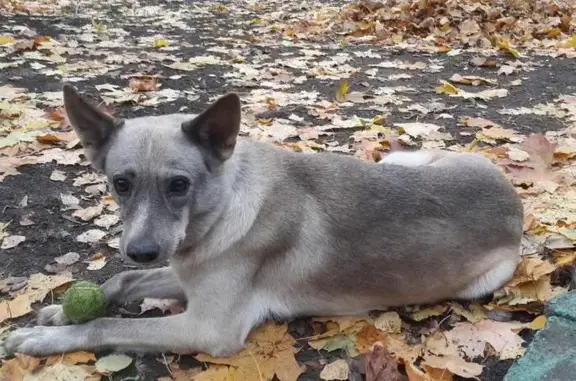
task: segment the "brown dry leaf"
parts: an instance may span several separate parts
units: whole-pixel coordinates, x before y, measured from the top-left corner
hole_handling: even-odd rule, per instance
[[[439,370],[446,370],[451,373],[466,378],[475,378],[481,374],[484,366],[475,363],[467,362],[459,356],[437,356],[428,354],[424,356],[424,360],[421,366],[427,366]]]
[[[414,321],[420,321],[436,316],[440,316],[444,314],[447,310],[449,306],[441,305],[436,305],[429,307],[412,312],[411,316]]]
[[[185,381],[189,380],[198,381],[237,381],[236,375],[237,371],[234,367],[223,365],[210,365],[210,367],[204,371],[191,375],[193,377],[183,378],[181,373],[175,373],[176,376],[180,375],[181,377],[175,379],[178,381]],[[171,378],[165,378],[168,380],[174,380]],[[257,378],[254,380],[262,380]]]
[[[476,57],[471,60],[471,62],[474,66],[483,67],[496,67],[498,63],[497,62],[496,60],[485,58],[487,57]]]
[[[521,147],[523,151],[527,152],[530,156],[530,161],[541,168],[547,168],[551,166],[554,160],[554,155],[557,145],[550,142],[545,136],[538,134],[532,134],[522,142]]]
[[[412,363],[406,363],[405,368],[407,375],[409,381],[453,381],[453,374],[446,369],[437,369],[429,366],[423,363],[423,370],[419,369]]]
[[[48,380],[65,381],[99,381],[101,377],[100,375],[94,374],[94,366],[82,365],[72,365],[61,363],[56,363],[52,365],[44,367],[37,372],[26,376],[23,381],[44,381]]]
[[[374,325],[368,324],[356,335],[356,348],[359,353],[367,353],[372,351],[375,344],[379,343],[381,345],[387,342],[388,334],[376,328]]]
[[[13,381],[22,381],[26,375],[30,375],[34,371],[40,366],[41,359],[25,355],[20,354],[16,354],[14,358],[10,360],[2,360],[2,366],[0,369],[0,380]]]
[[[349,365],[346,361],[342,359],[337,360],[328,364],[324,367],[320,374],[320,379],[330,381],[333,380],[348,380],[350,371]]]
[[[547,275],[552,273],[556,269],[556,265],[547,260],[543,260],[539,255],[527,255],[521,257],[521,261],[517,268],[513,277],[506,286],[510,287],[518,285],[522,283],[536,281]]]
[[[71,273],[62,273],[50,276],[38,273],[30,276],[27,287],[16,293],[16,297],[11,300],[6,300],[0,301],[0,323],[8,319],[19,317],[24,315],[32,311],[31,304],[37,302],[42,301],[51,290],[68,283],[73,280]]]
[[[62,363],[71,365],[82,364],[86,364],[92,361],[96,362],[96,358],[94,353],[79,351],[81,352],[74,352],[61,355],[55,355],[51,356],[46,359],[46,367],[57,363]]]
[[[400,333],[402,330],[402,321],[398,313],[392,311],[390,312],[384,312],[378,317],[374,320],[374,326],[378,329],[387,333]]]
[[[463,76],[459,74],[454,74],[449,80],[456,83],[468,85],[478,86],[482,84],[485,85],[496,85],[497,81],[482,77],[469,75]]]
[[[60,137],[56,135],[52,134],[48,134],[44,135],[40,135],[36,136],[36,140],[40,143],[42,144],[53,145],[58,145],[61,141]]]
[[[87,222],[97,217],[101,214],[102,214],[104,206],[103,204],[99,204],[97,205],[77,210],[72,214],[74,218],[75,217]]]
[[[106,257],[105,257],[103,253],[97,253],[92,256],[91,260],[86,262],[87,264],[88,262],[87,270],[94,271],[102,269],[107,263]]]
[[[549,300],[553,297],[567,291],[564,287],[555,287],[551,285],[551,275],[547,275],[536,281],[525,282],[514,286],[509,286],[505,287],[505,291],[506,295],[498,299],[497,303],[501,309],[505,305],[513,310],[526,310],[530,311],[529,304],[533,302],[537,302],[541,303]],[[495,297],[500,297],[499,293],[495,293]],[[523,306],[521,308],[515,307],[521,305]]]
[[[499,140],[511,140],[518,137],[517,133],[513,130],[494,126],[489,128],[488,127],[482,128],[481,132],[478,133],[477,136],[481,141],[484,138]]]
[[[514,359],[522,355],[526,349],[522,347],[524,340],[516,333],[527,326],[526,324],[514,322],[500,322],[488,320],[484,320],[475,324],[464,322],[455,324],[452,330],[444,332],[436,332],[427,339],[425,344],[427,351],[436,355],[445,356],[459,356],[463,354],[472,359],[479,357],[483,357],[486,349],[486,344],[490,344],[500,359]]]
[[[236,379],[249,380],[262,380],[271,381],[275,375],[281,381],[296,381],[299,376],[303,371],[294,358],[294,354],[299,351],[294,346],[296,341],[287,332],[287,324],[280,325],[270,322],[252,331],[243,350],[235,356],[227,358],[217,358],[204,354],[197,354],[196,359],[200,361],[215,364],[227,365],[236,368],[235,375]]]
[[[474,303],[468,306],[468,308],[464,308],[460,303],[454,302],[451,304],[453,312],[465,318],[472,323],[477,323],[487,318],[486,312],[483,306],[479,305],[481,304]]]
[[[131,78],[129,84],[130,89],[134,92],[144,92],[157,91],[158,87],[157,80],[155,77],[148,75],[143,75],[145,76],[135,77]]]
[[[375,345],[373,351],[365,356],[365,365],[366,381],[402,381],[404,378],[398,370],[398,365],[390,355],[386,349],[386,348],[381,345]]]
[[[196,376],[203,372],[201,367],[186,369],[181,369],[178,363],[173,363],[169,365],[171,376],[162,377],[158,378],[158,381],[185,381],[196,380]],[[207,370],[212,370],[211,374],[214,374],[216,370],[221,370],[218,368],[225,368],[225,370],[229,370],[227,366],[213,365]],[[217,381],[226,380],[226,378],[224,377],[216,378]],[[208,378],[204,378],[204,380],[209,380]]]
[[[312,321],[324,323],[326,326],[326,330],[323,334],[316,335],[310,338],[311,341],[341,335],[355,334],[361,331],[367,325],[372,323],[372,319],[368,316],[338,316],[334,317],[316,317]]]

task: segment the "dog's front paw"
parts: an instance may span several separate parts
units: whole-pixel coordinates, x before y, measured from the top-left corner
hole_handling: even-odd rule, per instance
[[[65,327],[50,327],[38,326],[31,328],[24,328],[16,330],[8,335],[2,345],[8,354],[12,354],[19,353],[34,356],[45,356],[67,352],[70,345],[75,338],[70,336]]]
[[[42,308],[39,312],[36,319],[38,325],[45,326],[59,326],[68,325],[72,323],[64,314],[62,306],[58,305],[53,305]]]

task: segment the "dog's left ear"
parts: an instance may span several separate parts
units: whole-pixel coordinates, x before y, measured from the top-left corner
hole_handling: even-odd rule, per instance
[[[182,123],[182,131],[191,139],[201,145],[212,153],[219,159],[223,161],[228,159],[232,156],[240,129],[241,117],[241,103],[238,95],[234,93],[230,93],[223,96],[217,100],[207,109],[192,120]]]
[[[64,105],[67,117],[80,139],[84,148],[85,154],[93,167],[99,170],[103,170],[106,153],[106,148],[112,136],[125,123],[120,119],[115,119],[87,101],[79,94],[74,87],[69,84],[64,84],[63,91]]]

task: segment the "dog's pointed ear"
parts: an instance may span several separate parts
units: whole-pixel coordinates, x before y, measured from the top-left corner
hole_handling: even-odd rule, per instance
[[[66,112],[67,118],[79,137],[87,157],[96,169],[102,170],[104,166],[106,148],[111,137],[123,124],[122,120],[116,119],[100,110],[81,97],[74,87],[69,84],[64,84],[63,89],[64,107]]]
[[[204,111],[193,119],[182,124],[182,129],[186,136],[201,145],[206,149],[213,153],[217,158],[223,161],[228,159],[232,156],[240,129],[241,117],[241,103],[238,95],[234,93],[230,93],[223,96],[217,100]]]

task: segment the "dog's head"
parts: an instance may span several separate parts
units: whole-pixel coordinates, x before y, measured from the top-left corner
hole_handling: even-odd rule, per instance
[[[176,114],[154,117],[147,117],[124,120],[116,119],[99,110],[81,97],[71,85],[65,85],[63,90],[65,109],[69,120],[81,140],[87,157],[95,168],[104,172],[109,180],[113,194],[121,208],[124,227],[120,248],[122,253],[138,263],[153,263],[167,259],[186,245],[193,246],[209,229],[222,206],[230,187],[225,168],[234,150],[240,126],[241,109],[240,100],[236,94],[229,94],[220,98],[199,115]]]

